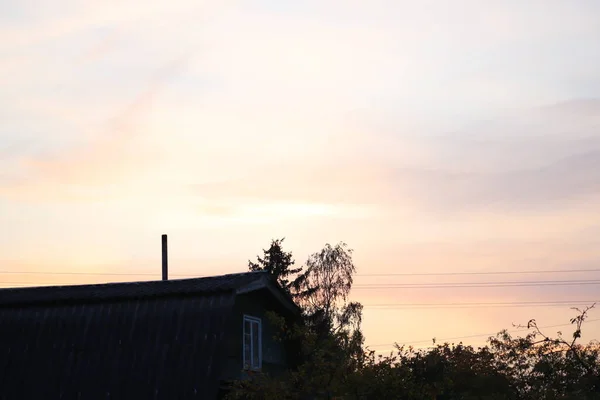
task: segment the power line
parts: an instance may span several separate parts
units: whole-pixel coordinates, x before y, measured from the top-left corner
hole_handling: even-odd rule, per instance
[[[534,304],[557,303],[578,303],[597,302],[597,300],[558,300],[556,301],[551,300],[547,301],[529,301],[507,302],[471,302],[449,303],[396,303],[374,304],[366,304],[363,306],[374,306],[378,307],[391,306],[430,306],[453,305],[468,305],[472,304],[485,305],[500,305],[523,304]]]
[[[391,310],[414,309],[441,309],[464,308],[491,308],[514,307],[562,307],[570,305],[579,305],[600,302],[600,300],[565,300],[557,301],[549,300],[547,301],[539,301],[499,302],[471,302],[449,303],[396,303],[374,304],[364,304],[364,308],[376,310]],[[51,285],[82,285],[82,283],[75,282],[65,283],[61,282],[37,283],[14,281],[9,282],[0,282],[0,285],[6,285],[8,284],[20,287],[44,286]]]
[[[587,303],[571,303],[569,304],[549,304],[527,305],[504,305],[482,306],[473,305],[459,306],[448,306],[430,307],[420,306],[410,307],[399,307],[377,308],[371,308],[367,307],[366,309],[370,310],[389,311],[412,310],[436,310],[459,309],[482,309],[486,310],[490,308],[561,308],[572,308],[573,306],[589,304]]]
[[[464,282],[454,283],[450,282],[442,283],[384,284],[364,284],[354,285],[351,289],[360,290],[404,289],[437,289],[460,288],[479,288],[502,287],[529,287],[534,286],[538,287],[549,286],[595,285],[600,285],[600,280],[552,280],[548,281],[518,281],[496,282]],[[41,284],[42,285],[84,285],[90,283],[72,282],[68,283],[50,282]],[[20,284],[37,285],[33,282],[13,281],[5,281],[0,284]],[[102,282],[105,283],[120,283],[118,282]],[[100,284],[98,282],[93,284]]]
[[[584,300],[562,301],[550,301],[522,302],[501,302],[491,303],[473,302],[451,303],[400,303],[378,304],[364,304],[365,309],[380,310],[427,309],[447,309],[470,308],[505,308],[542,307],[562,307],[589,304],[600,302],[599,300]]]
[[[455,340],[475,338],[482,337],[489,337],[494,336],[498,334],[498,332],[494,333],[480,334],[464,336],[440,339],[436,339],[436,342],[442,343],[451,340]],[[373,347],[394,346],[401,343],[405,345],[428,343],[432,342],[433,338],[432,339],[426,340],[412,341],[391,343],[385,344],[370,345],[366,347]],[[572,324],[563,324],[544,326],[538,328],[540,329],[546,329],[551,328],[568,326],[572,326]],[[529,329],[520,329],[518,330],[506,331],[509,333],[513,333],[526,332],[531,330]],[[584,321],[587,323],[596,322],[600,321],[600,318],[596,319],[592,319]]]
[[[471,302],[449,303],[395,303],[373,304],[364,304],[365,309],[380,310],[395,310],[418,309],[432,310],[441,309],[481,308],[510,308],[514,307],[518,308],[529,307],[558,307],[573,306],[600,302],[600,300],[564,300],[558,301],[548,300],[546,301],[529,301],[507,302]],[[39,283],[12,281],[10,282],[0,282],[0,285],[13,285],[16,287],[26,287],[56,285],[82,285],[82,283],[74,282],[65,283],[61,282]]]
[[[422,284],[400,284],[396,285],[374,284],[356,285],[353,289],[387,289],[424,288],[494,287],[527,286],[551,286],[574,285],[593,285],[600,284],[600,280],[585,281],[577,280],[565,281],[523,281],[501,282],[473,282]],[[565,304],[582,304],[596,301],[575,300],[577,301],[524,302],[486,303],[399,303],[364,305],[368,307],[390,307],[387,309],[396,309],[394,307],[438,307],[442,308],[459,307],[510,306],[559,306]],[[463,275],[491,275],[514,274],[553,273],[571,273],[600,272],[600,269],[580,269],[578,270],[549,270],[527,271],[504,271],[470,272],[424,273],[371,274],[356,274],[360,276],[440,276]],[[103,276],[158,276],[158,273],[105,273],[56,271],[0,271],[0,274],[64,275]],[[49,285],[81,285],[86,283],[58,283],[52,282],[42,284],[18,282],[0,282],[0,285],[8,284],[20,287],[25,287]],[[439,341],[455,340],[497,335],[495,333],[482,334],[440,339]],[[570,323],[540,327],[542,329],[557,327],[570,326]],[[428,343],[432,340],[404,342],[406,344]],[[192,274],[185,275],[173,274],[170,276],[185,277],[200,277]],[[378,344],[370,347],[391,346],[395,344]],[[513,333],[528,331],[528,329],[507,331]],[[596,322],[600,319],[586,320],[586,322]]]
[[[356,276],[367,277],[413,276],[445,276],[468,275],[508,275],[531,274],[569,273],[579,273],[600,272],[600,269],[583,269],[561,270],[537,270],[515,271],[491,271],[469,272],[442,272],[420,273],[392,273],[356,274]],[[59,271],[15,271],[1,270],[0,274],[22,274],[45,275],[68,275],[101,276],[148,276],[159,277],[161,272],[153,273],[141,273],[95,272]],[[171,276],[184,277],[202,277],[195,274],[170,274]]]
[[[556,280],[534,281],[504,281],[462,282],[445,282],[423,283],[414,283],[382,284],[378,283],[368,284],[359,284],[355,286],[362,286],[366,287],[371,286],[393,286],[397,285],[404,286],[410,286],[433,285],[462,285],[479,284],[483,285],[494,284],[511,284],[534,283],[570,283],[583,282],[600,281],[600,280],[586,280],[579,279],[575,280]]]
[[[352,289],[363,289],[400,288],[404,288],[453,287],[475,287],[518,286],[524,285],[528,286],[533,285],[537,286],[550,285],[592,284],[599,284],[600,280],[550,280],[548,281],[519,281],[497,282],[461,282],[423,283],[379,284],[363,284],[353,285]],[[30,282],[5,281],[5,283],[32,283]],[[117,281],[120,282],[131,282],[129,281]],[[107,283],[118,283],[113,281]],[[57,282],[49,282],[58,284]]]
[[[514,275],[523,274],[534,274],[565,273],[577,273],[596,272],[600,272],[600,269],[574,269],[572,270],[537,270],[515,271],[491,271],[469,272],[442,272],[420,273],[402,273],[368,274],[355,274],[359,276],[385,277],[390,276],[443,276],[466,275],[505,275],[516,274]]]
[[[353,286],[352,289],[361,290],[402,289],[431,289],[454,288],[467,288],[512,287],[545,286],[560,286],[583,285],[596,285],[600,284],[600,280],[589,280],[585,281],[577,280],[571,281],[531,281],[509,282],[502,283],[488,282],[478,282],[450,283],[418,284],[366,284]]]

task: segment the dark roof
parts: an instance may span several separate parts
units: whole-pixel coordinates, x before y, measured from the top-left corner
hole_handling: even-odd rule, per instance
[[[258,281],[266,283],[271,279],[269,273],[262,271],[239,273],[208,277],[160,281],[150,281],[81,285],[36,287],[30,288],[18,288],[0,289],[0,307],[7,305],[29,304],[50,302],[54,303],[58,302],[112,300],[128,298],[139,298],[149,296],[162,296],[207,293],[214,293],[222,291],[230,291],[239,289]]]
[[[237,294],[266,289],[277,295],[277,286],[269,275],[262,271],[203,278],[165,281],[75,286],[8,289],[0,290],[0,399],[26,398],[101,399],[214,399],[218,388],[222,347]]]

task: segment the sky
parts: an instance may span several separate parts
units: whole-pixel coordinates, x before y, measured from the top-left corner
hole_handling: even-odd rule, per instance
[[[599,300],[600,272],[515,274],[524,271],[600,269],[600,45],[600,3],[594,0],[435,0],[204,1],[198,0],[144,1],[0,0],[0,227],[0,275],[1,287],[160,279],[160,234],[169,234],[170,273],[174,278],[245,271],[248,260],[281,236],[300,264],[326,243],[346,242],[353,250],[357,273],[351,298],[365,304],[363,327],[368,346],[386,352],[397,342],[426,346],[431,339],[463,338],[463,342],[479,346],[489,334],[536,317],[538,325],[565,332],[574,302]],[[586,285],[425,288],[405,285],[441,283],[519,282],[586,280]],[[583,339],[598,339],[600,313],[592,310]],[[518,303],[516,307],[448,308],[449,303]],[[535,307],[524,302],[565,302],[553,307]],[[437,304],[423,311],[400,304]],[[439,275],[475,271],[479,275]],[[483,275],[498,270],[514,274]]]

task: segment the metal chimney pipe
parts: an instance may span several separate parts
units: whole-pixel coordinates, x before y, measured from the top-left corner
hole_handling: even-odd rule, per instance
[[[167,282],[168,278],[168,260],[167,239],[167,235],[163,233],[162,238],[162,280]]]

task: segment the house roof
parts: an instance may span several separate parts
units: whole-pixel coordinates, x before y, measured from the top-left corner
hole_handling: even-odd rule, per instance
[[[228,320],[237,295],[266,288],[283,302],[291,302],[267,272],[249,272],[211,277],[180,280],[71,286],[6,289],[0,290],[0,389],[0,397],[13,398],[169,398],[214,398],[217,389],[221,346],[226,333]]]
[[[16,288],[0,289],[0,307],[8,305],[23,305],[30,304],[96,301],[135,298],[192,294],[206,294],[226,291],[243,290],[251,284],[258,290],[274,283],[267,271],[256,271],[207,277],[161,281],[149,281],[97,284]]]

